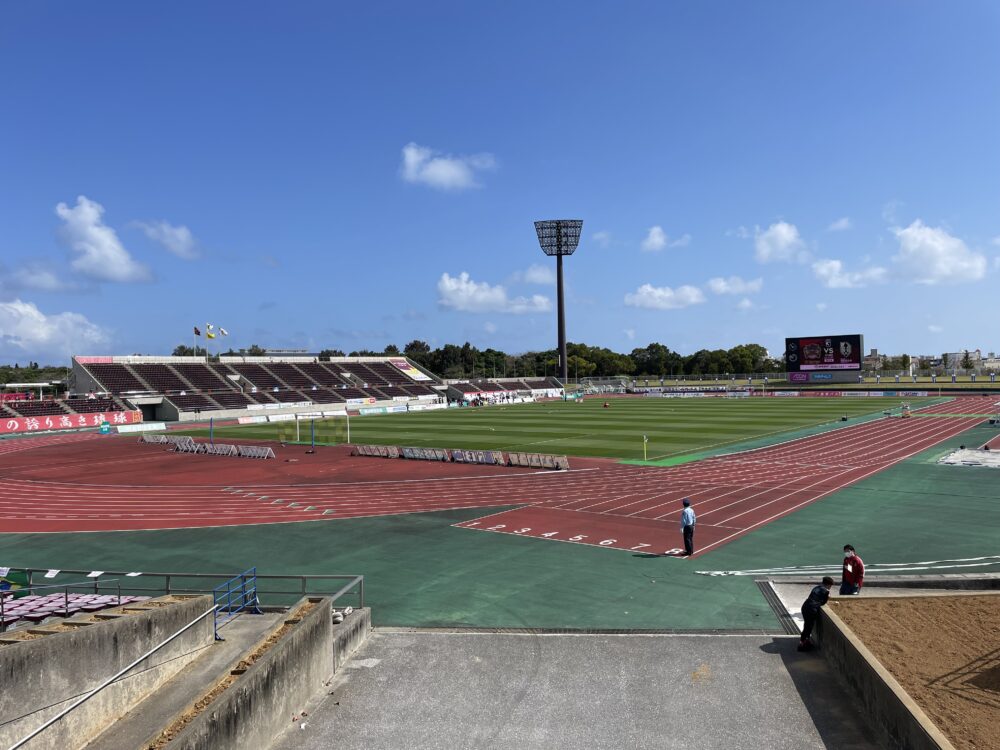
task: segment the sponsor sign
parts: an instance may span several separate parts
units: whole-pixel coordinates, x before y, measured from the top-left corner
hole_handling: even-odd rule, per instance
[[[263,415],[255,415],[253,416],[242,416],[237,419],[239,424],[252,424],[263,423],[267,422],[267,417]]]
[[[928,397],[928,392],[924,391],[899,391],[898,395],[902,397]]]
[[[358,410],[361,415],[366,415],[383,414],[387,413],[387,407],[363,407]]]
[[[442,403],[432,403],[428,404],[412,403],[408,405],[408,411],[418,411],[448,409],[448,404]]]
[[[772,391],[772,396],[777,397],[797,397],[800,395],[798,391]]]
[[[387,407],[386,408],[386,413],[393,413],[404,412],[408,411],[406,404],[399,404]]]
[[[822,397],[831,398],[840,397],[844,394],[840,391],[807,391],[802,394],[815,397]]]
[[[371,396],[366,398],[355,398],[347,399],[346,403],[354,405],[369,404],[374,404],[377,400]]]
[[[138,433],[150,431],[159,431],[166,430],[166,425],[162,422],[153,422],[151,423],[144,423],[120,425],[116,427],[118,433]]]
[[[832,373],[825,373],[817,372],[808,374],[807,375],[811,381],[829,381],[833,379]]]
[[[82,364],[110,364],[114,363],[114,358],[111,356],[75,356],[76,361]]]
[[[864,391],[844,391],[840,393],[842,397],[850,397],[852,398],[867,397],[870,395],[876,395],[880,396],[883,394],[881,392],[875,393],[871,393]]]
[[[78,429],[100,427],[105,421],[113,426],[142,423],[142,411],[116,411],[103,413],[29,417],[0,417],[0,434],[17,434],[58,430]]]
[[[411,365],[405,358],[394,358],[388,360],[390,364],[402,372],[415,381],[430,381],[431,379],[425,374]]]
[[[790,372],[788,374],[790,382],[801,383],[805,383],[809,381],[809,377],[808,373],[796,372]]]
[[[274,422],[295,421],[295,414],[276,414],[274,415],[269,415],[267,418],[269,422]]]
[[[348,411],[344,410],[334,410],[330,411],[324,411],[323,414],[326,417],[343,417],[347,416]]]

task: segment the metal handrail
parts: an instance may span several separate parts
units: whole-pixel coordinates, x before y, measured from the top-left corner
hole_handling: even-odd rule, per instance
[[[133,668],[192,627],[206,617],[216,611],[217,607],[213,607],[197,617],[165,640],[148,651],[121,670],[84,695],[80,699],[51,718],[31,733],[11,746],[8,750],[17,750],[42,732],[121,677]]]
[[[214,623],[215,640],[226,640],[219,635],[219,630],[242,612],[251,608],[254,613],[260,614],[256,583],[256,568],[254,567],[237,576],[231,578],[213,589],[213,598],[217,608]],[[220,623],[219,612],[227,613]],[[234,607],[234,594],[238,605]],[[234,587],[236,581],[240,582]]]
[[[261,574],[257,573],[256,577],[258,584],[270,581],[281,581],[298,582],[297,586],[273,590],[265,589],[259,593],[270,595],[292,595],[305,596],[311,594],[329,596],[328,592],[314,589],[309,585],[327,581],[344,581],[348,583],[337,595],[342,595],[349,592],[356,587],[359,598],[358,607],[365,607],[364,590],[364,576],[357,574]],[[202,588],[177,587],[172,584],[173,579],[213,579],[217,582],[233,578],[233,573],[142,572],[139,576],[131,575],[125,571],[104,571],[102,575],[126,578],[141,579],[157,578],[164,580],[161,586],[137,586],[130,583],[125,586],[127,592],[171,594],[202,594],[211,593],[215,585]],[[11,569],[23,570],[27,572],[30,587],[33,574],[47,572],[47,568],[20,567],[15,565],[9,565]],[[86,576],[93,571],[78,569],[60,569],[61,574]],[[93,579],[95,588],[102,577],[98,576]]]

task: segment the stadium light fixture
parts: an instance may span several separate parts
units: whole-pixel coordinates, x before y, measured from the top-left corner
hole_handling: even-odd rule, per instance
[[[568,380],[568,367],[566,341],[563,273],[563,256],[572,255],[577,248],[582,230],[583,220],[545,220],[534,222],[536,232],[540,247],[547,256],[555,256],[557,260],[557,305],[559,362],[562,382],[564,386]]]

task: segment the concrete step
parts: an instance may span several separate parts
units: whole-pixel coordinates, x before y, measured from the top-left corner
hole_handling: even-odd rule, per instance
[[[261,615],[243,614],[226,624],[220,634],[227,640],[218,641],[203,650],[202,654],[161,687],[113,724],[93,741],[85,746],[86,750],[134,750],[143,746],[214,684],[229,674],[229,670],[249,651],[263,639],[266,633],[282,621],[287,613],[266,613]]]

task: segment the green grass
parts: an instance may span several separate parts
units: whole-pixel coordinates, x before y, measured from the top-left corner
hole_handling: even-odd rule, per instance
[[[581,403],[559,401],[475,409],[471,408],[351,418],[351,442],[449,448],[509,450],[635,460],[643,458],[642,435],[648,435],[648,459],[657,460],[710,451],[753,440],[774,439],[780,434],[838,422],[843,414],[853,418],[879,413],[904,399],[876,398],[672,399],[646,398],[610,399],[611,408],[605,409],[601,397],[591,397]],[[236,439],[279,440],[290,423],[278,423],[215,428],[215,440]],[[209,430],[202,428],[185,431],[193,436],[206,437]],[[317,432],[333,432],[331,427],[318,422]],[[300,426],[302,439],[308,441],[308,424]],[[927,401],[906,398],[916,408]]]

